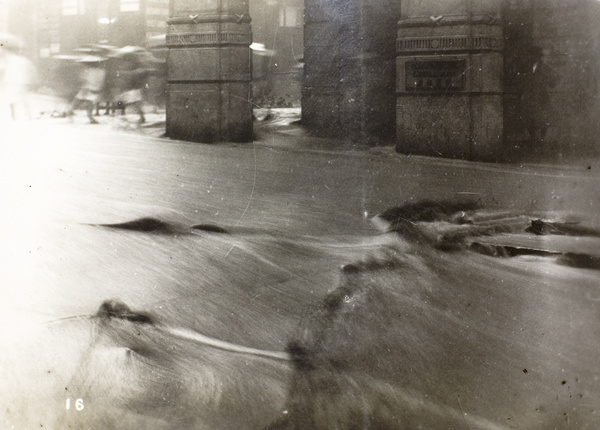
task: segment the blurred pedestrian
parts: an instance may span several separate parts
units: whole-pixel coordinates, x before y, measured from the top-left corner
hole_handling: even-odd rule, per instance
[[[9,110],[11,119],[15,120],[22,115],[23,118],[30,119],[31,115],[28,97],[29,93],[34,87],[37,81],[35,67],[31,61],[18,53],[4,47],[0,46],[0,101],[3,106],[3,110]]]
[[[67,115],[71,116],[74,115],[74,111],[81,106],[85,108],[89,122],[92,124],[98,124],[92,115],[95,107],[99,101],[100,95],[105,83],[106,73],[102,65],[103,59],[100,57],[85,57],[78,61],[85,66],[81,77],[82,84],[79,91],[73,100]]]
[[[144,102],[144,89],[147,80],[152,70],[140,63],[134,55],[124,55],[121,59],[121,65],[119,75],[121,93],[117,97],[118,101],[122,103],[125,110],[129,107],[133,108],[139,116],[138,122],[141,124],[145,122],[145,118],[143,110]]]
[[[534,47],[531,52],[530,64],[524,79],[521,95],[527,130],[528,130],[530,143],[534,144],[545,139],[551,120],[552,107],[550,101],[550,91],[558,84],[558,76],[551,67],[546,64],[547,58],[547,53],[539,47]]]
[[[120,92],[119,85],[119,76],[120,72],[118,59],[109,56],[104,63],[104,68],[106,72],[105,83],[100,95],[100,99],[96,109],[96,115],[100,115],[100,105],[104,103],[105,110],[105,114],[108,115],[114,114],[119,109],[123,115],[124,113],[124,106],[118,101],[118,96]]]

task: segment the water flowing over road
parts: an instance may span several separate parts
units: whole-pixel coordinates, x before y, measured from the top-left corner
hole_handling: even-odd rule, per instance
[[[0,422],[2,428],[187,429],[339,429],[442,428],[593,429],[600,421],[600,284],[597,263],[600,251],[595,233],[600,222],[600,165],[565,167],[499,165],[402,156],[387,150],[307,151],[287,145],[284,133],[248,145],[199,145],[116,131],[40,121],[35,127],[13,123],[0,150],[2,187],[0,295]],[[387,209],[421,201],[477,202],[474,213],[410,219],[405,230],[381,232],[371,218]],[[539,217],[551,235],[524,232]],[[576,232],[559,230],[575,224]]]

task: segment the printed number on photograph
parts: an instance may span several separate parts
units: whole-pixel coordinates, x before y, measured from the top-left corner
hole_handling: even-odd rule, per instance
[[[84,404],[83,399],[79,398],[74,401],[74,409],[77,409],[75,410],[80,411],[84,409]],[[71,409],[72,403],[71,398],[67,398],[66,403],[66,409],[69,410]]]

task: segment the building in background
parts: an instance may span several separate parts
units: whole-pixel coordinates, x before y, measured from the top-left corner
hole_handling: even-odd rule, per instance
[[[7,0],[0,0],[0,33],[8,33],[9,31],[9,10]]]
[[[24,41],[25,53],[34,60],[69,51],[85,44],[94,43],[104,43],[116,46],[135,45],[142,46],[149,37],[165,33],[169,9],[169,0],[2,0],[4,3],[1,17],[7,22],[5,31],[18,36]]]
[[[254,50],[253,79],[253,93],[256,103],[283,106],[300,105],[304,47],[303,35],[304,25],[304,0],[250,0],[250,14],[252,22],[253,43],[264,46],[263,54],[258,50]]]
[[[600,105],[600,6],[599,0],[456,0],[441,2],[433,0],[248,0],[252,22],[252,38],[265,55],[254,57],[254,100],[260,104],[296,104],[302,98],[302,123],[312,132],[370,145],[382,144],[396,140],[398,151],[476,159],[499,159],[516,148],[527,151],[585,152],[598,149]],[[143,45],[147,40],[166,35],[170,0],[0,0],[0,31],[16,34],[23,39],[26,54],[34,60],[65,52],[83,44],[104,42],[113,45]],[[548,128],[543,140],[526,148],[528,115],[523,93],[535,64],[534,53],[542,51],[545,63],[557,74],[556,82],[546,88]],[[191,10],[202,9],[203,0],[185,0]]]
[[[100,43],[115,46],[148,46],[154,49],[165,49],[165,37],[170,8],[168,0],[0,0],[0,32],[15,34],[23,40],[26,55],[36,62],[57,54],[65,54],[83,45]],[[304,0],[251,0],[250,13],[252,20],[253,41],[261,48],[254,50],[254,96],[258,104],[287,106],[300,104],[302,72]]]
[[[504,160],[516,152],[527,154],[534,159],[537,153],[580,154],[599,153],[600,110],[600,2],[595,0],[399,0],[305,0],[304,68],[302,106],[302,123],[313,133],[333,136],[359,144],[376,145],[396,140],[398,152],[480,160]],[[537,105],[528,108],[526,89],[535,70],[536,52],[542,52],[544,62],[557,76],[535,96]],[[532,113],[544,109],[547,132],[531,142],[527,125]]]
[[[148,37],[165,33],[169,7],[168,0],[42,0],[38,8],[38,14],[47,19],[40,21],[40,36],[45,34],[51,37],[42,39],[47,43],[40,43],[40,49],[45,49],[51,52],[64,52],[87,43],[104,43],[116,46],[134,45],[143,46]]]

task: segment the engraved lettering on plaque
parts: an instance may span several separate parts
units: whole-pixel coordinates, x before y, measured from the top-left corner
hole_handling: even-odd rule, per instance
[[[411,61],[407,62],[405,68],[406,74],[405,85],[406,91],[417,92],[436,92],[459,91],[464,90],[465,84],[466,60],[431,60],[429,61]]]

